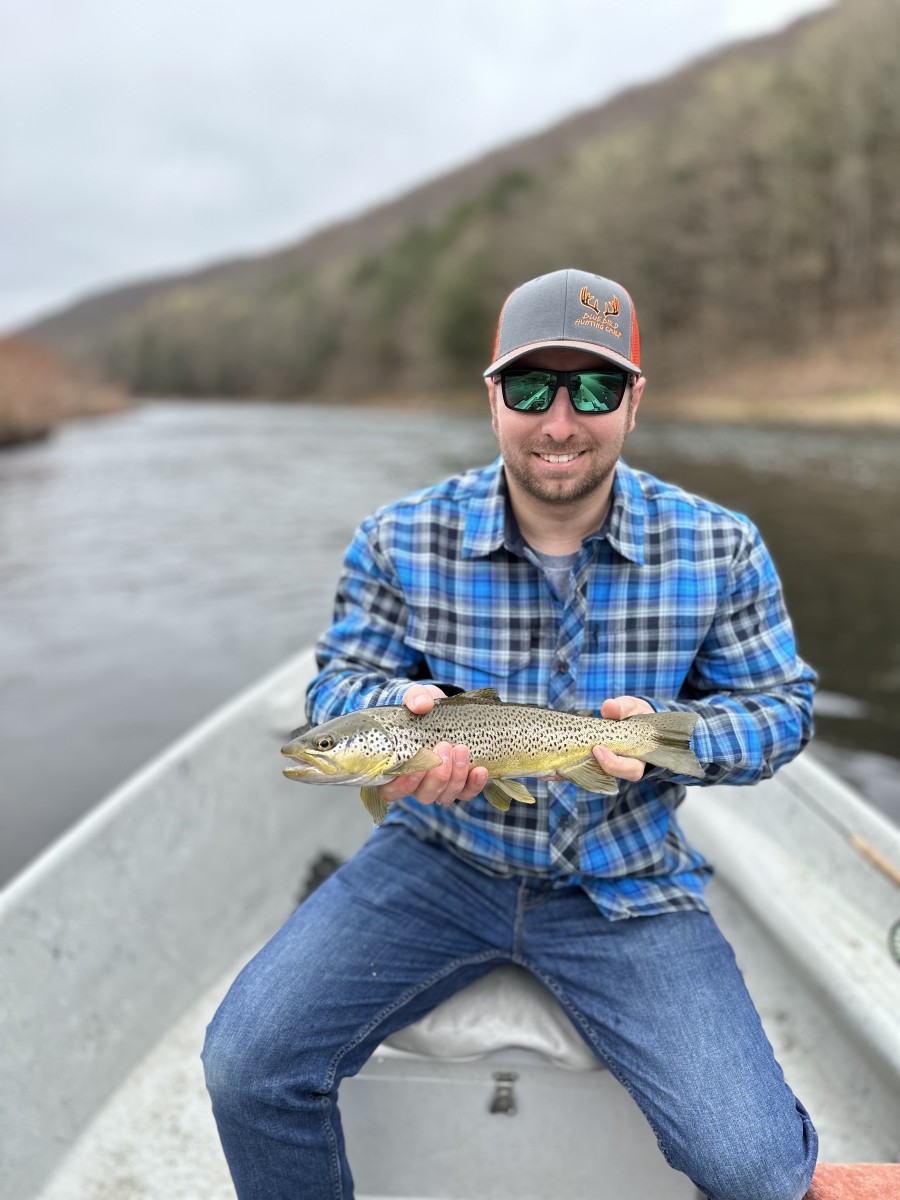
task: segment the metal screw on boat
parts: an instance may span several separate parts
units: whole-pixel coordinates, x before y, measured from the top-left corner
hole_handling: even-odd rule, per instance
[[[517,1109],[513,1086],[518,1077],[518,1073],[510,1071],[496,1071],[492,1077],[495,1082],[495,1090],[489,1109],[490,1113],[498,1113],[510,1116],[516,1115]]]

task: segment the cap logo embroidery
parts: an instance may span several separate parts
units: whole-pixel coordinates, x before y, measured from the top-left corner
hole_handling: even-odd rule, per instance
[[[580,302],[589,311],[581,314],[575,321],[575,326],[586,326],[611,335],[616,338],[622,337],[618,322],[611,318],[620,316],[620,304],[618,296],[613,296],[612,300],[604,302],[602,314],[599,300],[584,286],[580,293]]]
[[[592,310],[599,315],[600,309],[599,301],[589,291],[586,287],[582,287],[580,294],[580,302],[586,307]]]

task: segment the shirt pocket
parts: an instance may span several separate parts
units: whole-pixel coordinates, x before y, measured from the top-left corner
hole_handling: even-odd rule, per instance
[[[412,618],[405,640],[423,655],[427,666],[427,676],[439,684],[443,683],[469,690],[490,686],[497,687],[503,699],[508,699],[506,692],[511,677],[526,670],[532,660],[532,630],[528,624],[518,621],[493,623],[483,615],[480,621],[465,621],[455,612],[448,610],[433,619]]]

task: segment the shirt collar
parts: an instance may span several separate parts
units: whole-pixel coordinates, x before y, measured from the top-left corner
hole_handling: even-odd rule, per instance
[[[614,479],[612,501],[607,524],[607,538],[610,544],[624,557],[640,566],[644,564],[644,540],[646,509],[646,499],[637,473],[620,460],[617,465]]]
[[[468,499],[466,521],[461,550],[463,559],[486,556],[506,543],[507,525],[507,491],[502,459],[498,458],[480,474],[479,484]],[[605,535],[610,544],[624,557],[641,566],[644,561],[644,532],[646,501],[637,474],[623,462],[618,462],[614,478],[611,508],[601,530],[591,537]],[[518,530],[513,521],[509,528]]]
[[[503,545],[505,532],[506,486],[501,457],[498,457],[492,464],[478,473],[476,486],[468,498],[465,526],[462,542],[461,553],[463,558],[472,558],[486,556]]]

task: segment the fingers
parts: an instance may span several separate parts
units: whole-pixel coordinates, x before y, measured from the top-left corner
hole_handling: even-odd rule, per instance
[[[471,769],[469,773],[467,782],[463,790],[457,798],[461,801],[469,801],[473,799],[483,790],[487,783],[489,778],[487,769],[479,766]]]
[[[593,750],[594,755],[600,765],[612,776],[629,781],[636,781],[642,778],[646,768],[644,763],[636,759],[619,756],[602,746],[595,746]],[[621,720],[633,716],[652,713],[655,711],[648,701],[638,697],[625,695],[605,700],[601,706],[600,712],[602,717],[614,720]]]
[[[458,799],[471,800],[482,790],[487,781],[487,770],[483,767],[471,768],[468,748],[464,745],[452,745],[443,741],[434,746],[434,750],[442,759],[441,764],[427,771],[399,777],[381,787],[381,794],[386,801],[390,802],[410,794],[420,803],[446,805]]]
[[[402,703],[412,712],[420,716],[430,712],[434,705],[434,699],[444,697],[443,691],[435,685],[425,684],[412,684],[404,693]]]
[[[435,744],[434,750],[442,759],[441,765],[428,771],[400,777],[381,787],[381,794],[388,803],[410,794],[420,803],[446,805],[458,799],[471,800],[484,788],[488,777],[484,767],[471,768],[468,748],[462,744],[454,746],[446,742]],[[444,697],[444,692],[434,684],[412,684],[403,695],[403,704],[416,715],[424,715],[433,709],[435,699]]]
[[[594,746],[593,751],[594,757],[607,773],[615,777],[630,781],[636,781],[642,778],[646,768],[643,762],[632,758],[622,757],[601,746]]]
[[[385,802],[390,803],[405,796],[414,794],[425,775],[424,771],[415,774],[400,776],[381,786],[380,792]]]

